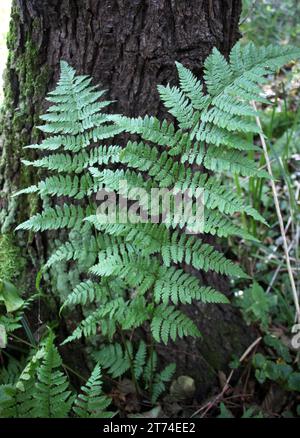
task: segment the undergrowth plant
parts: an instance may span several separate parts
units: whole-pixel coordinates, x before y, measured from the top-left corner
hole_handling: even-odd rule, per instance
[[[6,348],[8,341],[8,337],[14,332],[20,328],[23,327],[29,339],[31,340],[32,336],[27,323],[26,317],[24,313],[29,307],[36,296],[32,296],[26,300],[24,300],[15,285],[7,280],[0,279],[0,350]]]
[[[51,332],[39,348],[31,354],[23,371],[14,360],[10,360],[7,367],[2,369],[0,377],[1,381],[0,390],[0,417],[21,418],[64,418],[68,417],[93,418],[101,418],[110,417],[114,414],[106,409],[112,401],[102,392],[102,376],[100,367],[97,363],[90,377],[78,394],[71,388],[68,377],[64,371],[61,357],[54,343],[54,336]]]
[[[280,411],[282,416],[292,417],[300,414],[300,406],[296,397],[291,399],[291,394],[300,392],[300,367],[298,355],[300,335],[298,325],[295,325],[295,329],[290,333],[285,332],[285,327],[292,325],[294,316],[291,310],[292,321],[291,322],[289,312],[285,312],[276,294],[267,293],[258,283],[254,282],[252,286],[244,291],[243,295],[236,298],[237,305],[241,308],[244,317],[248,324],[258,324],[261,335],[259,351],[254,352],[251,363],[256,381],[260,384],[260,388],[264,388],[267,394],[271,392],[280,391],[281,395]],[[273,408],[275,413],[277,408],[274,398],[270,397],[269,402],[265,404],[264,408],[269,415]],[[235,357],[230,364],[233,369],[241,367],[240,361]],[[290,306],[287,302],[285,306]]]
[[[221,237],[237,236],[243,239],[255,238],[239,224],[239,216],[246,215],[265,224],[264,218],[229,185],[223,184],[220,175],[267,178],[268,174],[258,168],[255,159],[260,150],[253,142],[253,138],[259,131],[251,101],[269,103],[261,94],[261,85],[267,81],[267,75],[298,55],[298,51],[288,47],[255,47],[251,44],[243,47],[239,43],[232,49],[228,62],[216,48],[205,62],[203,83],[180,63],[176,63],[180,86],[159,86],[158,91],[174,122],[162,121],[154,117],[134,118],[107,115],[101,111],[110,103],[98,100],[104,93],[91,85],[91,77],[75,75],[75,71],[65,62],[61,61],[61,75],[57,88],[48,94],[49,108],[41,118],[45,123],[39,127],[47,136],[40,144],[26,147],[42,151],[41,159],[23,164],[47,170],[49,176],[35,185],[23,190],[17,194],[36,193],[44,200],[44,210],[18,226],[17,230],[30,230],[34,232],[65,229],[70,237],[57,248],[47,261],[44,271],[64,261],[76,262],[85,261],[86,275],[64,302],[61,310],[77,305],[91,311],[64,343],[83,337],[100,335],[99,353],[93,356],[112,377],[118,377],[130,370],[137,389],[141,383],[151,394],[153,402],[158,398],[174,371],[174,366],[170,365],[160,372],[156,372],[157,367],[154,343],[174,341],[185,336],[201,336],[197,324],[184,313],[182,305],[198,301],[204,303],[227,303],[228,299],[220,292],[199,282],[197,270],[211,271],[238,278],[248,278],[241,268],[197,235],[193,234],[189,217],[174,215],[155,223],[143,219],[124,222],[120,217],[129,210],[121,204],[113,224],[105,221],[97,209],[96,194],[104,188],[130,204],[138,199],[140,208],[149,215],[149,196],[152,189],[168,189],[176,192],[187,192],[190,198],[196,200],[202,195],[204,202],[204,222],[201,233]],[[125,131],[135,135],[124,148],[107,140]],[[136,345],[134,334],[139,327],[150,327],[149,342]],[[138,196],[136,189],[142,189],[144,196]],[[158,216],[162,218],[163,212],[160,208]]]

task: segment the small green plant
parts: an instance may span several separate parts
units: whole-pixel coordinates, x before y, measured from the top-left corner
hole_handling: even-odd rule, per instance
[[[33,336],[27,329],[26,318],[23,312],[28,308],[35,297],[33,296],[26,300],[21,297],[19,292],[17,288],[9,281],[0,279],[0,351],[8,346],[7,345],[8,335],[15,331],[23,326],[29,338]]]
[[[300,392],[300,366],[293,366],[292,357],[289,353],[289,351],[279,339],[268,335],[264,337],[265,345],[274,347],[270,356],[266,356],[260,353],[255,354],[253,358],[253,365],[255,369],[255,376],[259,383],[264,384],[267,380],[276,382],[288,391],[295,391]]]
[[[281,324],[287,322],[282,314],[280,321],[281,308],[278,309],[278,304],[277,295],[271,294],[267,294],[260,285],[254,283],[251,288],[245,290],[242,297],[237,298],[237,302],[241,309],[247,322],[250,323],[258,323],[262,333],[262,341],[260,345],[261,351],[254,354],[252,360],[252,365],[255,377],[258,383],[266,387],[270,384],[276,383],[280,388],[288,393],[300,392],[300,368],[297,353],[292,347],[290,339],[293,335],[288,332],[289,338],[286,336],[281,337],[273,333],[276,329],[276,322],[279,318],[280,327],[285,327]],[[231,363],[231,368],[239,368],[240,362],[235,359]],[[278,333],[282,333],[282,328],[280,328]],[[288,415],[294,415],[290,410]],[[296,407],[294,414],[297,413]]]
[[[121,376],[128,370],[132,368],[132,375],[137,386],[137,391],[140,391],[138,386],[141,382],[144,388],[150,392],[152,404],[153,402],[154,404],[165,389],[165,384],[170,381],[175,371],[176,367],[173,363],[168,365],[160,372],[157,371],[158,365],[158,358],[155,351],[149,351],[147,355],[147,347],[144,341],[140,341],[136,353],[134,354],[133,349],[134,347],[131,342],[127,341],[124,350],[122,345],[116,343],[105,347],[99,352],[92,353],[94,358],[104,369],[108,370],[109,374],[114,378]]]
[[[241,418],[263,418],[263,414],[261,412],[257,412],[257,408],[256,410],[254,407],[250,407],[246,409],[242,415]],[[220,404],[220,413],[218,416],[218,418],[236,418],[233,414],[226,406],[222,401]]]
[[[271,314],[271,310],[275,307],[277,303],[277,299],[276,295],[271,294],[267,294],[261,286],[256,282],[254,282],[251,287],[244,290],[243,295],[236,300],[237,304],[243,312],[245,319],[248,323],[253,322],[259,322],[264,329],[266,329],[270,322]]]

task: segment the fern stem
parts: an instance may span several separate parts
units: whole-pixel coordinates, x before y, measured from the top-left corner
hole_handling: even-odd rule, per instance
[[[135,374],[134,369],[134,365],[132,357],[130,354],[124,334],[122,329],[120,325],[118,324],[117,323],[117,327],[120,334],[121,338],[123,344],[127,355],[129,359],[130,364],[130,368],[132,376],[132,378],[136,391],[137,394],[139,395],[141,393]]]
[[[30,341],[32,345],[36,346],[36,341],[30,328],[28,322],[27,317],[24,315],[21,320],[21,323],[27,336],[29,341]]]
[[[66,370],[73,374],[77,377],[84,382],[86,382],[86,379],[78,373],[73,369],[64,363],[62,363],[62,367]]]
[[[234,174],[234,179],[237,191],[237,194],[240,196],[242,196],[242,191],[239,180],[239,177],[237,173]],[[242,222],[245,230],[246,232],[248,229],[247,221],[246,216],[243,210],[241,213]]]
[[[281,235],[283,240],[283,245],[286,261],[288,273],[292,290],[293,298],[295,306],[296,312],[296,318],[300,324],[300,309],[298,296],[296,288],[292,269],[290,260],[288,247],[283,220],[279,203],[278,196],[275,184],[271,165],[268,153],[267,146],[263,133],[261,122],[259,116],[256,116],[256,122],[260,130],[259,136],[263,149],[268,171],[271,177],[271,181],[270,179],[272,189],[274,202],[277,215],[279,223]],[[255,111],[257,111],[256,103],[252,101],[252,105]]]
[[[129,360],[130,365],[130,369],[132,377],[133,382],[136,390],[136,393],[139,394],[141,393],[135,374],[134,369],[133,359],[130,354],[125,337],[124,336],[123,330],[119,323],[117,323],[116,326],[121,338],[121,340]],[[111,301],[113,299],[110,288],[108,286],[108,290]],[[96,236],[100,233],[96,232],[95,234]]]
[[[30,342],[27,341],[12,333],[9,335],[17,341],[24,344],[25,345],[26,345],[31,348],[36,349],[39,347],[35,344],[35,345],[30,343]]]

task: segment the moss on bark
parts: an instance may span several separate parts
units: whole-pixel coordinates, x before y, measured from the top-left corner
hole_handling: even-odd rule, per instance
[[[7,43],[9,52],[4,81],[4,100],[1,110],[1,139],[0,180],[1,190],[0,194],[1,212],[0,218],[1,232],[6,233],[12,230],[15,224],[26,218],[36,210],[37,206],[36,196],[23,197],[19,199],[11,198],[12,193],[20,188],[34,183],[37,176],[35,171],[20,165],[20,161],[24,156],[23,146],[38,141],[40,134],[35,127],[38,123],[41,105],[47,89],[51,70],[45,65],[40,64],[38,47],[30,36],[35,22],[25,30],[21,22],[20,12],[15,0],[13,4],[9,32],[7,38]],[[30,153],[26,152],[27,160]]]
[[[20,253],[20,249],[16,243],[15,239],[12,233],[9,233],[0,235],[0,279],[12,282],[14,282],[19,276],[24,264],[24,260]]]
[[[33,253],[28,254],[28,243],[33,241],[34,236],[20,233],[16,236],[14,232],[15,226],[36,212],[38,208],[38,198],[34,195],[13,198],[12,194],[21,188],[34,184],[38,177],[37,172],[21,164],[22,158],[34,158],[34,152],[23,150],[24,146],[38,141],[41,133],[34,127],[39,124],[39,117],[42,103],[48,87],[51,69],[45,64],[41,63],[38,46],[34,40],[37,24],[34,19],[28,27],[22,20],[18,2],[13,0],[9,30],[7,37],[8,55],[6,70],[4,76],[4,98],[0,112],[0,124],[1,128],[0,137],[0,231],[0,277],[17,283],[23,288],[28,289],[33,280],[28,279],[28,266],[32,264],[33,258],[37,256]]]

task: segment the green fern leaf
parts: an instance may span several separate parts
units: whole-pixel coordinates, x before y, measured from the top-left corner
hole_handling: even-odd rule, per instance
[[[74,404],[73,410],[79,418],[108,418],[112,417],[113,413],[106,410],[112,401],[102,393],[102,380],[101,369],[99,365],[97,365],[92,372],[90,377],[86,383],[81,389],[81,393],[77,397]]]
[[[175,309],[174,306],[167,306],[163,304],[156,307],[154,311],[153,318],[151,324],[151,332],[154,339],[158,342],[162,342],[165,344],[167,344],[170,338],[174,341],[178,338],[177,337],[181,338],[185,336],[199,337],[201,335],[198,329],[191,319],[190,319],[184,314],[180,311]]]

